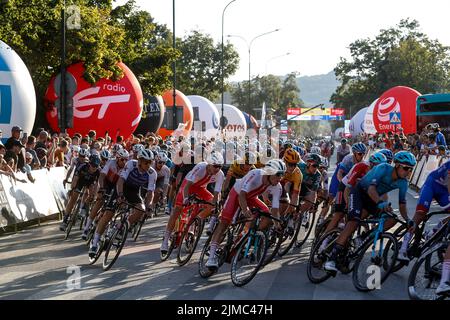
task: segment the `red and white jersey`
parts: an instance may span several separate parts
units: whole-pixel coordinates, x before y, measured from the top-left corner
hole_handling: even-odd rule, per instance
[[[153,169],[156,171],[157,175],[157,180],[164,179],[164,185],[168,185],[169,184],[170,176],[170,169],[165,165],[162,166],[161,170],[158,171],[156,167],[157,166],[155,160],[152,165]]]
[[[360,179],[366,175],[366,174],[370,169],[370,164],[367,162],[363,161],[354,165],[348,173],[342,180],[342,181],[346,186],[350,188],[356,186],[356,185]]]
[[[200,162],[188,173],[185,179],[190,182],[193,182],[192,187],[197,187],[204,188],[210,183],[215,183],[214,192],[221,192],[224,179],[224,175],[221,169],[216,175],[208,175],[206,169],[208,164],[205,162]]]
[[[282,192],[282,187],[280,183],[274,186],[269,184],[267,185],[263,184],[264,170],[260,169],[254,169],[249,172],[241,179],[236,180],[236,182],[233,187],[238,194],[242,191],[246,192],[249,199],[257,197],[262,194],[266,192],[272,194],[272,208],[279,208],[279,202]]]
[[[109,183],[115,183],[118,181],[120,173],[123,169],[118,167],[116,159],[111,159],[106,162],[106,163],[101,172],[102,173],[106,175],[106,177],[105,177]]]

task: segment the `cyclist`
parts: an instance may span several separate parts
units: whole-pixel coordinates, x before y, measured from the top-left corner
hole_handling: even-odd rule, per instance
[[[450,159],[434,171],[430,172],[424,184],[421,189],[419,199],[416,207],[416,211],[413,219],[414,225],[405,236],[403,240],[402,245],[399,251],[398,260],[405,261],[410,261],[407,252],[408,244],[410,239],[414,233],[415,227],[421,223],[425,219],[430,207],[432,200],[435,199],[442,208],[450,212]]]
[[[210,269],[218,269],[218,259],[215,253],[225,231],[231,223],[238,208],[240,207],[244,216],[249,217],[253,216],[250,209],[256,207],[265,212],[270,212],[265,203],[257,197],[268,191],[272,196],[272,205],[271,214],[278,218],[279,210],[279,204],[282,188],[280,182],[286,171],[286,165],[280,159],[274,159],[267,162],[264,169],[256,169],[249,172],[241,179],[237,181],[231,190],[229,195],[224,205],[223,211],[219,223],[212,236],[209,257],[205,265]],[[261,225],[261,229],[267,228],[271,222],[262,221]]]
[[[313,205],[316,199],[317,191],[319,189],[321,181],[321,174],[318,169],[322,161],[321,156],[313,153],[310,153],[305,156],[305,163],[299,163],[298,166],[300,169],[303,177],[299,196],[306,200],[302,205],[300,209],[301,213],[308,211]]]
[[[349,238],[357,228],[359,223],[357,219],[365,218],[368,214],[376,214],[378,210],[387,210],[389,205],[387,201],[383,200],[383,195],[395,189],[399,189],[399,211],[403,218],[411,225],[411,222],[408,217],[406,202],[406,193],[408,186],[408,176],[416,164],[416,159],[410,152],[404,151],[400,151],[394,155],[394,167],[386,163],[378,165],[367,173],[356,186],[351,191],[349,207],[349,220],[344,229],[340,234],[333,248],[330,259],[324,265],[324,270],[336,272],[336,260],[344,248]]]
[[[281,198],[280,211],[282,216],[286,214],[295,210],[295,208],[291,206],[288,206],[289,203],[293,205],[298,205],[299,198],[299,194],[303,178],[302,172],[298,166],[297,166],[300,161],[300,156],[298,152],[291,148],[284,153],[283,160],[286,165],[286,172],[283,177],[281,181],[282,189],[282,194]]]
[[[99,155],[100,155],[101,160],[100,167],[103,168],[111,157],[111,155],[109,151],[105,149],[101,151]]]
[[[67,173],[66,177],[63,182],[63,184],[66,184],[68,180],[72,173],[72,172],[76,172],[82,164],[88,162],[88,159],[90,155],[88,149],[83,148],[79,148],[78,155],[78,157],[72,157],[70,167]]]
[[[155,156],[155,161],[152,168],[156,171],[157,175],[155,194],[153,201],[154,204],[158,203],[161,197],[164,198],[167,194],[170,178],[170,169],[165,165],[168,161],[168,157],[166,153],[161,151]]]
[[[329,163],[327,158],[326,157],[322,157],[322,161],[319,166],[319,171],[321,174],[321,182],[320,186],[318,190],[318,197],[322,199],[323,199],[322,209],[320,215],[319,215],[317,224],[319,224],[319,225],[324,221],[325,217],[329,210],[330,204],[328,194],[328,169]]]
[[[255,168],[254,164],[257,162],[255,154],[249,151],[249,152],[245,153],[243,161],[241,160],[237,160],[233,161],[229,169],[228,169],[226,177],[222,189],[223,199],[226,199],[229,192],[235,183],[237,179],[241,179],[251,170]]]
[[[216,203],[218,202],[224,179],[224,175],[221,169],[224,163],[223,156],[217,152],[212,152],[208,158],[208,162],[200,162],[188,173],[181,186],[176,197],[175,206],[167,223],[162,244],[160,249],[162,254],[165,255],[168,250],[168,242],[178,218],[182,213],[183,209],[188,203],[188,198],[192,193],[202,200]],[[206,218],[211,214],[213,207],[209,205],[205,205],[203,210],[198,214],[200,218]],[[207,189],[207,185],[210,183],[215,183],[214,190],[214,197]]]
[[[105,211],[97,226],[91,246],[89,250],[89,256],[92,257],[97,253],[99,240],[113,216],[116,205],[126,201],[131,204],[140,207],[143,211],[145,202],[145,208],[148,208],[152,202],[156,179],[157,175],[155,171],[151,166],[154,157],[152,151],[145,149],[138,150],[137,160],[131,160],[126,163],[125,167],[121,172],[115,188],[110,200],[106,206]],[[143,212],[133,209],[128,219],[130,226],[139,220],[142,216]],[[142,190],[146,190],[145,200],[142,197]]]
[[[113,192],[115,188],[121,172],[129,158],[129,153],[124,149],[118,149],[116,152],[116,159],[110,159],[103,168],[100,173],[99,180],[99,188],[97,194],[97,200],[93,206],[87,221],[82,235],[82,239],[86,240],[88,231],[92,223],[96,217],[103,204],[104,196]]]
[[[138,158],[139,151],[144,150],[145,150],[145,148],[143,144],[137,143],[132,146],[132,154],[130,156],[131,159],[129,160],[137,160]]]
[[[96,185],[100,172],[99,168],[100,162],[100,158],[96,155],[91,155],[89,158],[89,163],[85,163],[81,164],[77,171],[76,171],[71,185],[74,192],[72,192],[66,207],[64,217],[59,229],[64,232],[66,229],[68,220],[72,213],[73,208],[83,188],[87,188],[89,196],[86,202],[91,202],[95,191]],[[82,202],[82,208],[84,205]]]

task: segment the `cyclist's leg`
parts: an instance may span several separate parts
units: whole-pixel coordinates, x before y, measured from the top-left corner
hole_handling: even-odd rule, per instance
[[[175,202],[175,207],[174,207],[167,223],[160,250],[162,251],[160,252],[167,252],[168,250],[168,242],[171,235],[175,226],[175,224],[178,218],[182,213],[183,209],[183,198],[182,189],[180,189],[176,197]]]
[[[248,202],[247,202],[250,208],[257,208],[264,212],[269,213],[270,211],[266,204],[264,202],[257,198],[252,198],[254,199],[249,199]],[[265,230],[269,228],[272,223],[272,220],[268,218],[264,217],[262,217],[259,225],[259,229],[264,231]],[[252,224],[250,223],[246,226],[248,227]]]
[[[131,203],[137,207],[140,207],[141,210],[132,209],[130,215],[129,214],[128,221],[130,226],[138,222],[142,217],[144,213],[145,208],[143,202],[139,202],[141,203]]]
[[[207,189],[203,188],[199,188],[195,190],[197,197],[205,201],[211,202],[214,198],[214,196]],[[214,208],[213,206],[209,205],[202,205],[202,209],[198,214],[198,216],[202,219],[204,219],[210,216]]]
[[[436,290],[437,295],[438,294],[449,294],[450,292],[450,244],[449,244],[446,250],[445,256],[444,257],[444,261],[442,267],[442,272],[441,277],[440,284]]]
[[[339,192],[338,190],[336,197],[335,196],[334,210],[334,214],[324,233],[326,233],[336,228],[341,220],[344,218],[344,213],[346,205],[345,201],[344,200],[344,193],[340,190]]]

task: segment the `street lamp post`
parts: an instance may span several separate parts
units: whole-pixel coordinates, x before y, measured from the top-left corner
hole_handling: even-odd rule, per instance
[[[221,52],[221,120],[220,122],[221,130],[223,130],[225,126],[224,109],[224,18],[225,12],[228,6],[237,0],[231,0],[224,8],[222,14],[222,31]]]
[[[176,128],[176,118],[177,120],[176,113],[177,113],[176,106],[176,60],[174,60],[173,65],[173,109],[172,107],[173,113],[173,124],[172,128],[175,132]],[[173,0],[173,49],[176,50],[176,44],[175,25],[175,0]]]
[[[280,31],[280,29],[276,29],[271,31],[260,34],[256,36],[249,42],[244,38],[242,36],[236,35],[229,35],[226,37],[236,37],[241,39],[246,43],[248,51],[248,65],[249,63],[248,72],[248,110],[246,111],[250,112],[251,108],[251,47],[254,41],[259,38],[266,35],[279,31]]]

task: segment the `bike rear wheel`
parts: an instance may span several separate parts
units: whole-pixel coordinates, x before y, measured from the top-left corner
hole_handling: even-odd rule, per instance
[[[300,226],[301,222],[299,218],[291,217],[292,221],[290,227],[289,225],[284,229],[282,239],[278,253],[279,256],[281,257],[288,253],[296,241],[297,238],[300,230]]]
[[[116,229],[111,236],[109,240],[108,246],[106,247],[105,254],[103,262],[103,270],[106,271],[110,269],[118,258],[126,241],[129,226],[127,221],[121,227]]]
[[[317,284],[325,281],[331,277],[331,273],[324,270],[324,265],[328,258],[331,254],[332,250],[337,239],[340,234],[340,230],[336,229],[323,235],[316,243],[311,251],[309,259],[307,265],[307,275],[309,280],[313,283]]]
[[[178,265],[182,266],[186,264],[191,258],[194,253],[203,231],[204,225],[204,221],[199,217],[194,218],[186,227],[181,237],[180,244],[178,248],[177,257],[177,261]]]
[[[267,231],[268,247],[266,255],[266,258],[264,259],[263,266],[265,266],[271,262],[278,253],[279,250],[283,239],[283,231],[277,231],[274,225]]]
[[[313,228],[315,220],[316,213],[315,211],[313,212],[307,212],[303,213],[302,218],[300,222],[300,226],[298,234],[296,241],[296,247],[298,248],[302,247],[307,240]],[[304,216],[306,213],[307,217],[305,219]]]
[[[267,250],[268,242],[267,235],[261,231],[256,231],[252,234],[253,231],[249,231],[240,242],[240,244],[236,251],[231,263],[231,278],[234,285],[240,287],[245,285],[253,279],[263,264]]]
[[[386,280],[396,262],[398,251],[397,239],[391,233],[380,233],[375,244],[373,237],[362,245],[354,266],[353,275],[353,284],[358,291],[367,292],[379,288],[382,283]]]
[[[216,271],[208,268],[205,265],[209,257],[210,249],[210,245],[212,237],[213,232],[208,238],[205,243],[201,252],[199,260],[199,273],[202,278],[208,278],[213,275]]]

